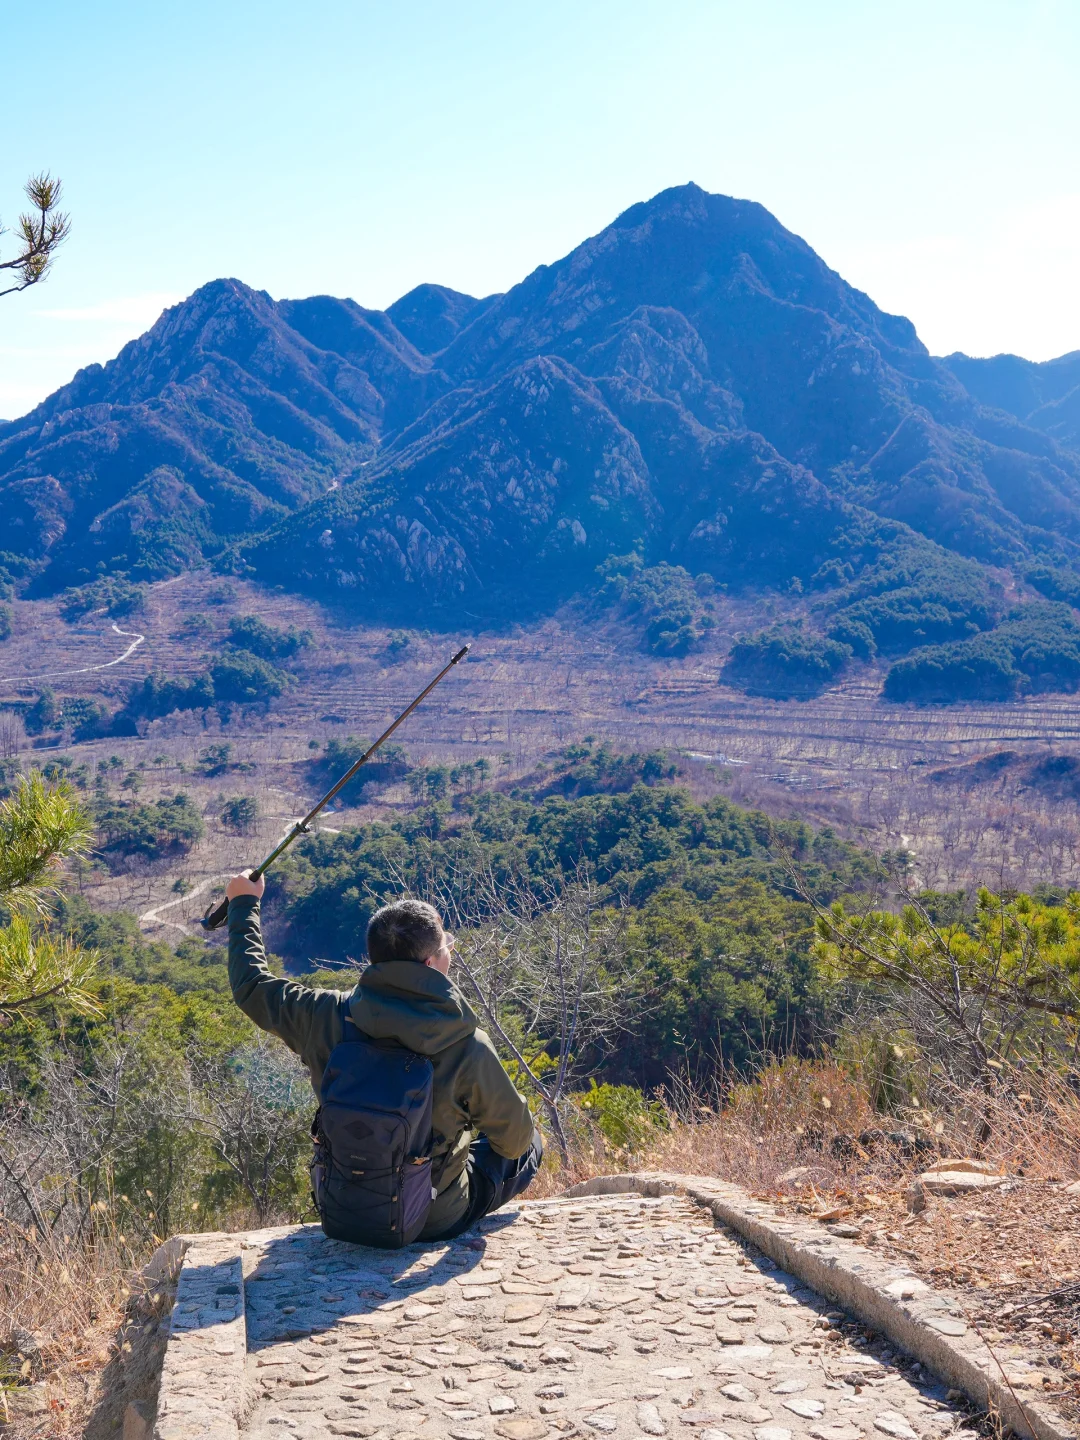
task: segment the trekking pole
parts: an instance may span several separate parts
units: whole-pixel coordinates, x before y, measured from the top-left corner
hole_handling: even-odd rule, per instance
[[[257,880],[289,847],[297,838],[310,832],[311,823],[319,813],[344,787],[360,769],[467,653],[470,647],[465,644],[425,688],[301,820],[296,822],[277,846],[249,874],[250,879]],[[227,898],[216,907],[210,906],[200,922],[205,930],[215,930],[225,923],[228,913]]]

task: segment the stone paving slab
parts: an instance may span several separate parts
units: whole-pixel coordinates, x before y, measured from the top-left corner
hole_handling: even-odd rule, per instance
[[[315,1226],[286,1227],[237,1237],[195,1237],[185,1260],[163,1380],[157,1440],[273,1440],[360,1437],[367,1440],[542,1440],[546,1437],[701,1437],[706,1440],[923,1440],[974,1435],[948,1381],[909,1362],[894,1342],[866,1339],[832,1308],[836,1276],[851,1258],[816,1227],[804,1238],[786,1216],[717,1181],[664,1176],[622,1176],[589,1183],[592,1191],[508,1207],[456,1241],[383,1252],[328,1240]],[[909,1273],[892,1266],[890,1302],[930,1304]],[[230,1286],[241,1258],[246,1312],[226,1319]],[[955,1307],[929,1308],[929,1321],[956,1322]],[[229,1349],[230,1337],[246,1324],[246,1354]],[[882,1265],[869,1251],[855,1246],[854,1265]],[[1058,1417],[1058,1429],[1039,1440],[1072,1433]],[[783,1259],[769,1253],[769,1245],[787,1245]],[[805,1283],[812,1261],[819,1289]]]
[[[752,1197],[740,1187],[711,1178],[651,1173],[599,1177],[565,1192],[569,1195],[682,1193],[828,1299],[832,1299],[882,1333],[984,1409],[994,1411],[1014,1432],[1040,1440],[1068,1440],[1078,1432],[1052,1407],[1039,1397],[1043,1379],[1036,1354],[1013,1344],[993,1352],[967,1318],[961,1296],[929,1286],[904,1265],[879,1256],[842,1233],[846,1226],[822,1227],[819,1223],[794,1217],[789,1211]]]

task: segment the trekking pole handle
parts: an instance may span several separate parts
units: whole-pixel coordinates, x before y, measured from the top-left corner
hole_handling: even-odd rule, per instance
[[[449,672],[468,653],[470,646],[464,645],[424,689],[302,819],[294,824],[283,839],[249,874],[249,879],[258,880],[289,846],[302,835],[310,833],[311,823],[325,806],[337,795],[359,770]],[[229,900],[225,898],[218,906],[208,909],[200,922],[207,932],[219,928],[227,921]]]
[[[228,916],[229,899],[225,899],[216,907],[209,909],[201,919],[201,927],[208,931],[216,930],[224,924]]]
[[[257,867],[248,873],[248,878],[254,881],[259,879],[270,862],[297,838],[299,834],[306,833],[307,827],[301,829],[299,821],[288,833],[281,845]],[[229,902],[227,897],[216,907],[209,909],[200,922],[203,928],[208,931],[218,929],[227,921]]]

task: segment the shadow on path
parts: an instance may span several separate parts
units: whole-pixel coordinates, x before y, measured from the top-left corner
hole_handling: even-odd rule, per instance
[[[316,1225],[269,1238],[245,1283],[249,1351],[308,1337],[352,1320],[378,1323],[380,1315],[396,1323],[403,1307],[423,1305],[415,1318],[435,1321],[447,1298],[443,1288],[450,1280],[475,1277],[479,1289],[484,1283],[479,1269],[486,1247],[485,1235],[514,1224],[517,1212],[489,1215],[478,1227],[451,1241],[418,1242],[399,1251],[388,1251],[327,1239]]]

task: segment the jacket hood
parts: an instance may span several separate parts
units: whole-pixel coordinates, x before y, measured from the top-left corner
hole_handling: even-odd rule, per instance
[[[419,1054],[431,1056],[471,1036],[477,1028],[478,1018],[453,983],[438,971],[417,962],[398,960],[372,964],[364,971],[350,1001],[350,1013],[355,1024],[373,1038],[394,1040]]]

